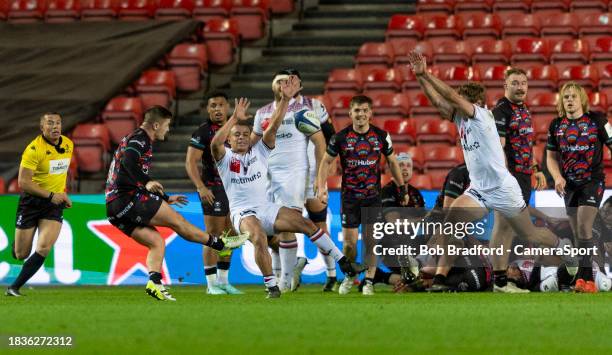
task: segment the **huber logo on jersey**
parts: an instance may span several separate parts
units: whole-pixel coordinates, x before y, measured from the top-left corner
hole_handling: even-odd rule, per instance
[[[230,171],[236,173],[240,174],[240,167],[241,165],[239,160],[234,158],[232,158],[232,159],[230,162]]]
[[[296,128],[301,132],[308,135],[312,134],[320,130],[320,124],[318,116],[313,110],[304,109],[299,111],[294,114]]]

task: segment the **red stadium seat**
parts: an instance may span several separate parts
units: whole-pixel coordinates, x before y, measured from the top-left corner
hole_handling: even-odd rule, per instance
[[[294,11],[294,1],[292,0],[273,0],[269,1],[270,10],[272,14],[288,14]]]
[[[530,7],[533,0],[501,0],[503,1],[495,0],[493,6],[493,11],[503,13],[503,15],[516,14],[528,14],[530,11]]]
[[[443,15],[446,14],[452,14],[454,9],[454,5],[455,1],[453,0],[418,0],[416,8],[417,13],[421,14],[428,13],[434,13]]]
[[[332,119],[332,123],[336,132],[337,132],[347,127],[352,124],[352,120],[347,116],[342,116],[338,117],[333,117]]]
[[[580,14],[578,17],[578,21],[579,35],[582,38],[589,37],[593,37],[610,36],[610,29],[612,21],[612,12],[604,13],[599,13],[595,12],[595,13]]]
[[[551,112],[541,115],[537,115],[537,114],[532,117],[532,123],[534,128],[535,138],[537,142],[547,142],[548,133],[551,121],[557,116],[556,109],[553,112],[551,108]],[[534,154],[538,160],[542,157]],[[533,107],[530,106],[530,109],[533,113]]]
[[[106,169],[108,160],[108,152],[110,149],[110,136],[107,127],[102,124],[89,124],[78,124],[75,128],[72,134],[72,139],[74,143],[74,153],[80,170],[84,172],[93,173],[102,171]]]
[[[435,119],[421,119],[415,124],[416,130],[416,138],[417,144],[438,143],[447,143],[450,145],[456,144],[457,138],[457,129],[455,124],[447,120]]]
[[[268,1],[266,0],[233,0],[233,5],[230,11],[230,16],[238,22],[239,32],[243,40],[255,40],[264,37],[269,14]]]
[[[606,94],[604,93],[596,92],[592,92],[588,94],[590,107],[590,110],[599,111],[606,113],[608,110],[608,99]]]
[[[101,115],[103,120],[108,128],[110,137],[112,143],[118,144],[123,137],[137,128],[142,122],[143,109],[141,99],[138,97],[115,97],[109,101]]]
[[[591,56],[590,58],[591,62],[601,61],[608,62],[612,61],[612,35],[607,37],[603,37],[595,39],[595,45],[591,49]]]
[[[439,117],[439,112],[437,108],[431,105],[427,97],[421,92],[417,92],[414,94],[410,95],[410,107],[411,105],[410,113],[410,117],[416,118],[431,117]]]
[[[432,189],[437,190],[441,190],[443,186],[449,171],[449,169],[431,169],[427,171],[427,176],[428,174],[431,178],[432,182]]]
[[[557,113],[556,107],[558,100],[558,95],[555,93],[539,93],[535,95],[529,95],[528,104],[530,112],[535,115],[541,114],[542,115],[555,116]]]
[[[504,88],[505,73],[510,67],[506,65],[484,66],[476,66],[482,74],[482,82],[488,90],[492,88]]]
[[[383,69],[375,69],[377,68],[362,72],[363,84],[364,90],[375,91],[381,93],[392,93],[400,91],[401,85],[401,80],[398,73],[396,72],[395,68]]]
[[[409,93],[421,93],[421,89],[412,70],[409,65],[400,65],[395,67],[395,68],[399,75],[400,79],[402,83],[402,91]],[[436,76],[439,76],[439,67],[431,66],[427,68],[430,72]]]
[[[541,144],[537,144],[532,147],[533,151],[533,156],[535,159],[540,165],[541,166],[543,161],[544,153],[545,149],[546,151],[546,145],[543,143],[539,143]]]
[[[397,144],[393,144],[395,154],[397,155],[401,153],[408,153],[412,157],[413,163],[413,167],[415,170],[422,171],[424,164],[424,155],[422,147],[418,146],[412,146],[405,144]]]
[[[408,58],[408,54],[413,51],[415,51],[422,54],[425,58],[428,63],[431,63],[433,58],[433,47],[431,43],[426,41],[416,42],[413,40],[395,40],[390,42],[394,53],[394,65],[407,64],[409,63]]]
[[[343,117],[347,118],[349,117],[348,113],[350,100],[354,95],[345,95],[332,99],[331,104],[331,112],[329,112],[334,118],[334,122],[338,118]]]
[[[234,50],[238,45],[239,37],[239,26],[236,20],[232,19],[223,19],[217,18],[208,20],[206,23],[203,34],[207,48],[209,63],[216,65],[226,65],[233,62]]]
[[[379,94],[372,97],[373,101],[373,106],[374,116],[378,118],[382,116],[395,116],[399,115],[404,116],[408,116],[410,109],[410,103],[409,98],[406,94],[398,93],[393,94]]]
[[[435,65],[443,63],[447,63],[455,65],[470,65],[471,63],[472,48],[468,42],[452,40],[449,40],[438,43],[434,48],[433,64]]]
[[[6,193],[6,188],[4,179],[1,176],[0,179],[0,194],[2,194]]]
[[[601,12],[606,12],[608,9],[607,4],[609,0],[582,0],[580,1],[572,1],[570,4],[570,12],[582,14],[582,13]]]
[[[462,148],[458,146],[433,146],[424,151],[425,164],[425,170],[434,169],[440,169],[445,168],[449,169],[454,167],[464,162]]]
[[[155,19],[170,20],[176,20],[187,19],[191,18],[193,10],[195,6],[193,0],[158,0],[157,7],[155,14]]]
[[[509,14],[503,18],[503,23],[502,38],[506,39],[511,38],[538,37],[540,36],[540,29],[541,27],[539,19],[536,15],[528,14]]]
[[[573,39],[578,37],[578,29],[577,25],[578,21],[577,15],[572,13],[565,13],[552,15],[547,13],[538,14],[538,15],[541,26],[540,32],[542,37],[546,37],[552,39]]]
[[[136,84],[136,90],[141,98],[145,110],[155,105],[159,105],[168,108],[171,101],[176,95],[176,81],[174,73],[171,71],[153,70],[149,70],[142,73]]]
[[[581,40],[573,40],[561,40],[552,44],[552,49],[550,58],[550,62],[553,64],[560,63],[577,65],[589,63],[590,53],[588,42]]]
[[[415,140],[415,130],[414,121],[409,119],[390,119],[385,121],[383,126],[384,130],[388,132],[391,136],[393,142],[414,144]]]
[[[544,91],[548,92],[553,91],[557,88],[558,78],[558,72],[555,66],[551,65],[535,65],[525,68],[527,75],[530,93],[535,93],[535,91]]]
[[[569,1],[565,0],[538,0],[532,2],[531,6],[531,10],[533,13],[544,14],[548,16],[557,16],[567,12],[569,8]]]
[[[442,15],[423,15],[424,37],[425,39],[429,39],[442,37],[447,38],[454,38],[458,40],[462,39],[463,29],[463,25],[461,17],[453,15],[448,16]]]
[[[72,22],[78,20],[80,17],[80,2],[77,0],[47,0],[47,8],[45,14],[45,22],[50,23],[55,23]]]
[[[571,66],[567,67],[560,72],[559,85],[560,86],[569,81],[574,81],[580,84],[586,89],[594,89],[598,87],[599,81],[599,73],[596,66],[589,65],[579,65],[575,66]]]
[[[179,91],[198,91],[201,87],[201,80],[205,75],[208,67],[207,60],[207,54],[205,44],[194,44],[184,43],[176,46],[170,53],[167,60],[169,69],[174,72],[176,80],[176,86]]]
[[[606,63],[602,63],[596,66],[598,66],[598,71],[599,71],[601,75],[599,83],[599,91],[602,91],[612,87],[612,63],[610,64]]]
[[[44,15],[46,8],[46,4],[44,0],[11,0],[9,10],[7,16],[7,20],[12,23],[29,23],[42,21],[44,19]]]
[[[453,87],[457,87],[465,84],[470,81],[480,81],[480,73],[477,67],[459,66],[450,66],[440,70],[440,78],[444,81],[449,85]]]
[[[512,47],[509,42],[502,40],[482,40],[472,45],[473,52],[472,57],[472,64],[505,65],[509,65],[512,52]]]
[[[612,169],[605,169],[605,184],[607,188],[612,188]]]
[[[420,190],[432,190],[433,188],[432,182],[430,176],[425,174],[413,174],[413,175],[409,182],[412,185],[416,188]]]
[[[492,11],[492,6],[493,0],[456,0],[454,9],[456,14],[465,13],[488,13]]]
[[[114,19],[117,15],[119,5],[118,0],[80,0],[81,8],[81,21],[106,21]]]
[[[367,42],[362,44],[355,58],[355,63],[357,67],[361,69],[365,68],[369,69],[376,68],[386,68],[393,65],[394,56],[391,44],[384,42]]]
[[[399,38],[419,40],[423,39],[425,28],[421,16],[413,15],[396,14],[391,17],[385,35],[386,41]]]
[[[329,75],[327,81],[325,85],[325,91],[339,90],[348,91],[346,90],[353,91],[356,93],[361,90],[362,84],[361,71],[356,69],[333,69]]]
[[[21,193],[22,191],[18,183],[18,178],[16,177],[9,182],[7,189],[7,193],[13,193],[11,194]]]
[[[522,38],[517,41],[515,46],[514,53],[511,58],[512,65],[523,65],[521,66],[536,64],[548,64],[550,54],[549,43],[547,39]]]
[[[119,0],[119,7],[118,18],[122,20],[131,21],[137,21],[148,20],[153,18],[155,11],[156,5],[155,0]]]
[[[464,28],[463,35],[463,39],[490,39],[494,40],[500,37],[502,26],[501,18],[496,14],[466,13],[457,15],[462,18]]]
[[[229,17],[229,13],[232,6],[232,0],[194,0],[195,7],[192,12],[193,18],[202,21],[207,22],[212,19],[216,19],[220,17]]]

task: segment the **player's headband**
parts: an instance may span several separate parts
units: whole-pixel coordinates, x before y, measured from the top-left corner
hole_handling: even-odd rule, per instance
[[[412,158],[410,154],[406,153],[399,153],[396,158],[398,162],[403,162],[412,163]]]
[[[279,81],[284,80],[288,80],[290,77],[290,75],[284,74],[277,74],[274,78],[272,84],[273,89],[274,87],[274,85]]]

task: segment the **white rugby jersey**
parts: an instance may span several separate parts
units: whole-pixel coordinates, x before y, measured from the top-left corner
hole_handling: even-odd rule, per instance
[[[457,116],[454,117],[454,122],[458,127],[465,161],[471,182],[470,186],[476,189],[485,191],[499,187],[502,183],[510,174],[507,169],[505,163],[505,156],[496,127],[492,112],[490,110],[474,105],[475,109],[475,114],[473,119],[464,118]]]
[[[308,165],[307,146],[309,137],[295,128],[294,113],[306,108],[314,111],[318,114],[320,123],[326,122],[329,117],[325,107],[319,100],[302,96],[300,96],[296,99],[290,99],[289,106],[282,123],[277,131],[275,149],[271,152],[269,163],[271,170],[280,171],[284,171],[296,168],[307,169]],[[253,130],[255,134],[262,136],[265,129],[269,124],[272,115],[276,107],[276,102],[274,101],[269,104],[257,110],[254,120],[254,126]]]
[[[255,143],[246,154],[239,154],[226,147],[226,151],[224,157],[220,160],[216,162],[216,165],[229,201],[230,212],[232,216],[246,210],[266,205],[268,201],[267,196],[267,191],[268,179],[267,175],[268,169],[268,159],[272,150],[266,146],[262,139]]]

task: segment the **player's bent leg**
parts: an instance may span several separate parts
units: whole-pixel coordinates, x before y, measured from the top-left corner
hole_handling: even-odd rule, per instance
[[[240,232],[248,232],[250,241],[254,245],[255,261],[263,275],[265,285],[268,291],[268,298],[276,298],[280,297],[280,290],[277,284],[276,278],[272,272],[271,257],[268,251],[267,235],[262,226],[261,223],[255,216],[251,215],[242,218],[240,222]]]
[[[37,227],[32,227],[27,229],[15,228],[15,237],[13,249],[13,256],[18,260],[24,260],[30,255],[32,248],[33,238]]]
[[[357,250],[358,228],[348,228],[342,227],[343,237],[343,252],[347,259],[353,262],[356,260]],[[339,294],[343,295],[348,294],[353,286],[354,281],[356,276],[345,275],[345,276],[338,289]]]
[[[158,300],[167,300],[174,301],[176,300],[162,284],[162,276],[161,272],[165,251],[165,241],[154,227],[144,226],[139,226],[134,229],[130,235],[135,241],[149,249],[147,257],[147,266],[149,273],[149,280],[146,285],[145,292],[152,297]]]

